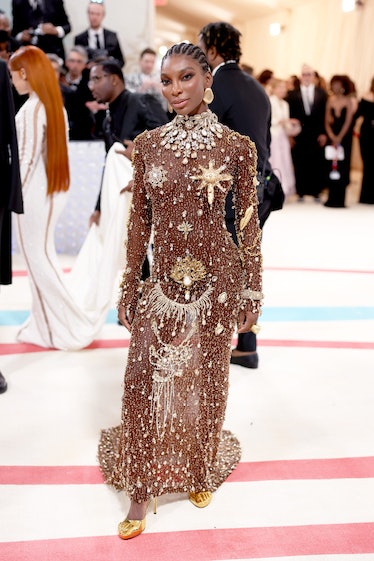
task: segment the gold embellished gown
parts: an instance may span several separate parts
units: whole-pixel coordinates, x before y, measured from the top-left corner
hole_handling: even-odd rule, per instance
[[[177,116],[170,123],[137,137],[134,148],[134,176],[133,199],[128,230],[127,265],[121,286],[120,303],[130,312],[135,312],[125,375],[121,426],[102,431],[99,447],[99,462],[107,484],[126,491],[130,498],[139,502],[165,493],[216,490],[240,460],[240,445],[234,436],[223,427],[227,401],[231,342],[240,309],[245,306],[257,314],[261,304],[261,275],[260,230],[258,224],[256,182],[256,148],[250,140],[219,124],[215,115],[208,111],[194,116]],[[225,226],[225,199],[229,189],[233,190],[239,246],[235,245]],[[139,282],[152,228],[154,255],[151,277],[144,283]]]

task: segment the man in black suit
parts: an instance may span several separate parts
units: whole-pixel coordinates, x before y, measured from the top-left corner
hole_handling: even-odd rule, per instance
[[[22,192],[19,165],[17,139],[14,118],[14,110],[13,97],[7,65],[4,61],[0,59],[0,167],[2,176],[1,180],[0,195],[0,285],[9,285],[12,281],[11,252],[11,212],[22,213],[23,211]],[[5,379],[0,371],[0,393],[6,392],[7,384]]]
[[[115,142],[121,142],[124,146],[124,154],[131,159],[132,143],[136,136],[147,129],[151,130],[167,122],[167,116],[160,103],[152,96],[148,94],[141,94],[128,91],[125,87],[124,76],[119,65],[109,60],[94,63],[90,71],[90,80],[88,84],[95,100],[101,104],[108,104],[107,114],[103,124],[103,136],[107,153]],[[98,223],[100,216],[100,194],[95,211],[89,221]]]
[[[63,43],[63,39],[71,30],[70,22],[65,11],[63,0],[12,0],[13,29],[11,34],[23,45],[32,44],[37,46],[47,53],[54,53],[65,61],[65,56]]]
[[[92,94],[88,86],[89,72],[86,66],[88,59],[86,49],[78,45],[71,48],[67,56],[66,63],[67,73],[60,79],[60,83],[66,86],[68,91],[64,101],[65,107],[67,111],[69,120],[69,140],[90,140],[94,139],[95,125],[95,118],[86,103],[93,101]]]
[[[102,23],[105,16],[105,8],[103,2],[90,2],[87,10],[89,22],[89,28],[85,31],[75,37],[75,45],[86,47],[90,61],[99,56],[112,57],[123,67],[125,63],[125,59],[122,52],[118,38],[116,33],[102,27]]]
[[[290,108],[290,117],[298,119],[302,127],[301,133],[294,138],[294,144],[292,150],[292,154],[295,171],[296,187],[300,202],[304,200],[304,195],[312,195],[317,203],[320,193],[324,187],[324,174],[325,170],[324,147],[327,141],[324,124],[327,95],[323,89],[315,86],[315,72],[309,65],[303,65],[302,70],[300,88],[290,91],[286,98]]]
[[[256,144],[258,156],[258,162],[257,166],[260,184],[259,195],[259,216],[261,228],[272,210],[282,209],[284,197],[279,181],[273,173],[268,159],[270,154],[270,141],[271,107],[268,97],[260,84],[251,76],[240,68],[239,63],[241,54],[240,43],[240,32],[231,25],[225,22],[209,23],[200,31],[198,44],[206,55],[208,62],[212,69],[214,79],[212,89],[215,97],[209,107],[218,117],[219,121],[241,134],[249,136]],[[238,336],[238,347],[232,351],[231,362],[249,368],[258,368],[258,355],[256,349],[256,333],[249,332]],[[237,240],[234,222],[235,218],[232,201],[232,195],[230,192],[226,202],[226,225],[236,244]]]

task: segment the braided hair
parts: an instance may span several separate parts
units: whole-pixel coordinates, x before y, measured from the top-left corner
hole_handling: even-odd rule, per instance
[[[206,48],[215,47],[218,53],[225,61],[232,60],[239,62],[241,55],[240,41],[241,33],[234,27],[231,24],[223,22],[216,22],[214,23],[209,23],[201,29],[199,36],[204,43]]]
[[[196,45],[189,43],[182,42],[174,45],[168,49],[162,60],[161,65],[161,69],[167,59],[175,55],[184,55],[188,56],[197,61],[200,65],[202,69],[203,73],[209,72],[210,68],[205,55],[203,51]]]

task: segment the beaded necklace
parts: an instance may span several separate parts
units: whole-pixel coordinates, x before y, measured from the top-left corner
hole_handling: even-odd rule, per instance
[[[168,150],[172,150],[176,158],[182,157],[182,163],[186,165],[189,158],[197,158],[197,154],[199,150],[210,150],[216,146],[215,139],[222,138],[223,129],[215,114],[209,111],[190,116],[178,115],[169,123],[165,125],[163,130],[160,135],[163,139],[160,144]]]

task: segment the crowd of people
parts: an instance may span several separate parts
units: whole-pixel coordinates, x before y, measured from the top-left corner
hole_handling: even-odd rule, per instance
[[[148,500],[166,493],[187,493],[191,503],[200,509],[209,505],[213,494],[240,460],[240,445],[232,433],[222,430],[227,402],[230,362],[248,368],[258,368],[256,337],[262,302],[261,230],[272,211],[282,209],[284,198],[295,190],[301,202],[307,194],[318,200],[323,189],[328,188],[327,206],[344,207],[354,121],[363,118],[361,141],[364,169],[360,202],[373,204],[372,164],[367,145],[373,146],[374,80],[370,92],[354,105],[350,82],[346,76],[333,76],[327,92],[314,70],[304,64],[299,81],[294,77],[292,90],[267,69],[258,80],[240,67],[241,33],[227,22],[209,23],[201,29],[196,44],[182,42],[170,47],[161,61],[160,80],[155,75],[156,52],[149,48],[141,51],[139,72],[125,77],[125,58],[116,33],[102,27],[105,11],[103,2],[88,2],[89,29],[75,37],[75,44],[65,56],[62,38],[72,30],[61,0],[42,4],[37,0],[13,0],[13,40],[8,26],[6,45],[0,63],[1,110],[2,130],[1,158],[7,166],[6,185],[0,206],[1,284],[11,283],[10,213],[14,211],[18,241],[28,272],[32,298],[31,314],[18,333],[18,340],[50,348],[77,350],[89,345],[101,328],[111,300],[123,239],[127,246],[118,304],[118,319],[131,333],[124,383],[121,424],[103,431],[99,443],[99,462],[107,483],[127,493],[131,501],[127,518],[117,527],[121,539],[134,538],[144,530]],[[90,218],[91,229],[69,276],[63,273],[54,246],[54,230],[69,190],[68,140],[104,139],[107,154],[98,202]],[[237,349],[230,348],[235,329],[238,334]],[[0,374],[0,392],[6,390],[6,381]],[[146,261],[151,242],[153,263]],[[17,96],[11,94],[9,72]],[[19,109],[14,120],[14,99]]]
[[[321,194],[326,193],[325,207],[346,208],[346,190],[350,183],[352,144],[355,131],[358,135],[363,165],[363,172],[359,203],[374,204],[373,179],[373,167],[368,154],[373,148],[373,80],[369,91],[359,100],[354,83],[348,75],[333,75],[327,84],[315,69],[305,64],[301,70],[300,76],[293,75],[286,79],[275,78],[273,70],[265,69],[256,77],[269,96],[272,110],[271,133],[271,163],[275,172],[280,178],[286,197],[296,196],[298,202],[303,202],[305,196],[310,196],[317,202],[321,202]]]

